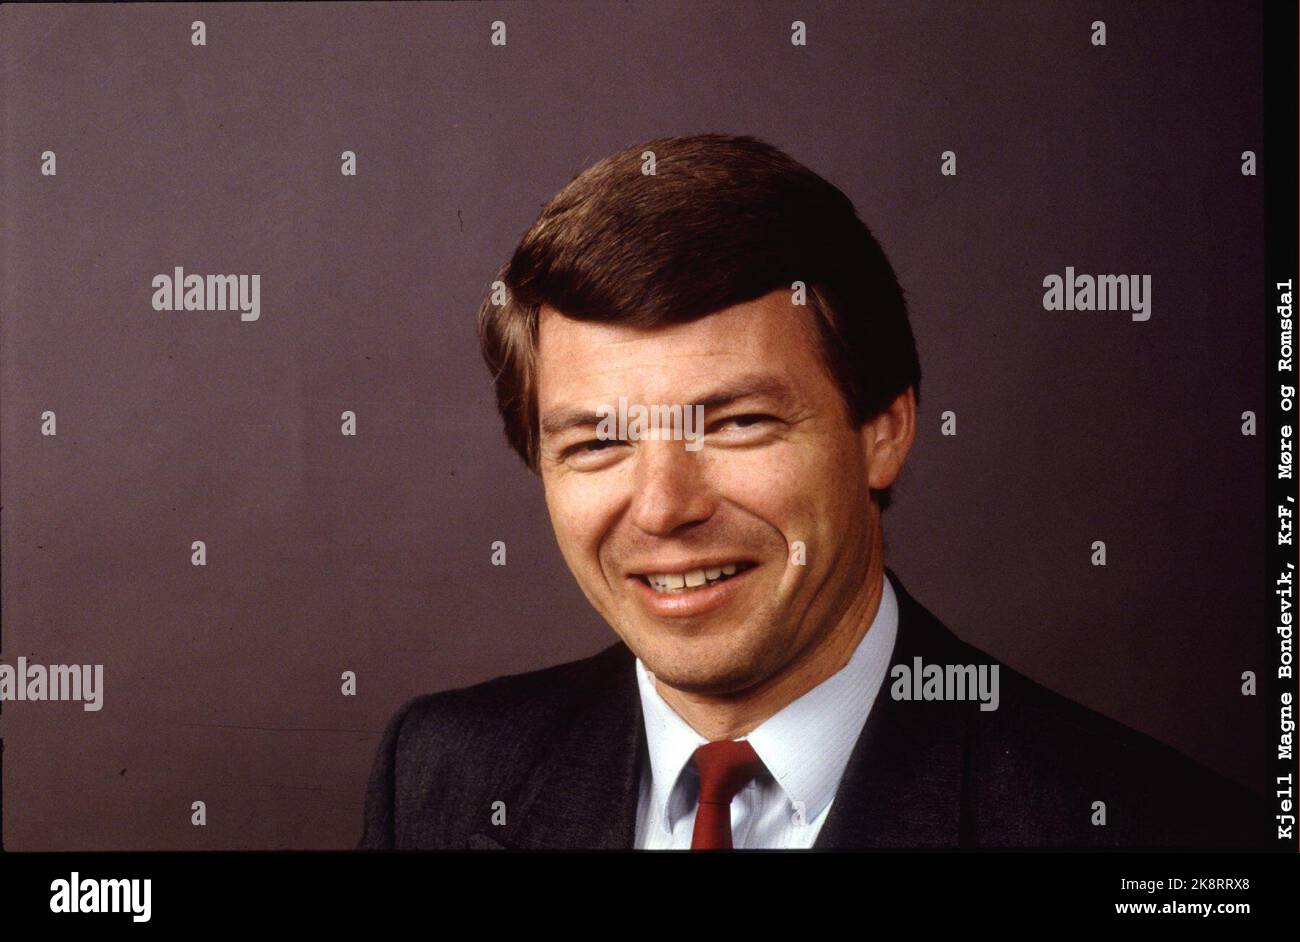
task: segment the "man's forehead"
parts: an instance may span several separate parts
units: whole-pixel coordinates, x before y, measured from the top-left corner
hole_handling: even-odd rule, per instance
[[[549,346],[558,354],[554,359],[562,362],[565,357],[558,355],[581,349],[598,351],[604,355],[618,356],[623,350],[638,349],[699,347],[701,352],[715,348],[725,350],[726,328],[745,323],[750,334],[763,329],[753,309],[737,306],[684,323],[669,323],[652,327],[634,327],[615,322],[589,321],[570,318],[544,304],[539,311],[538,342],[539,355],[545,356]]]
[[[788,292],[778,291],[761,298],[739,304],[688,322],[639,329],[616,323],[573,320],[544,304],[539,313],[537,363],[540,385],[603,382],[634,375],[647,383],[658,381],[679,384],[699,373],[705,374],[732,366],[751,368],[758,362],[767,363],[778,370],[783,362],[795,365],[807,351],[798,348],[808,342],[808,333],[800,322],[809,313],[790,304]]]

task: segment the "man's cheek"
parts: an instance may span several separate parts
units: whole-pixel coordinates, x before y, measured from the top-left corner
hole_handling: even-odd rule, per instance
[[[818,569],[823,564],[828,565],[835,556],[833,544],[837,527],[822,499],[823,495],[806,495],[798,498],[771,504],[768,520],[777,528],[784,543],[786,576],[799,577],[811,569]]]
[[[714,464],[714,480],[719,489],[752,502],[760,502],[775,506],[804,500],[816,492],[820,483],[824,483],[823,474],[810,459],[808,454],[786,444],[750,451],[738,451],[720,457]]]
[[[563,552],[573,569],[580,573],[598,565],[598,555],[608,528],[606,522],[610,517],[606,505],[599,500],[599,495],[577,488],[553,490],[547,497],[552,523]]]

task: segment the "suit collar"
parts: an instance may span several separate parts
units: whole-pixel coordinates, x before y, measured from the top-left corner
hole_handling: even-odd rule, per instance
[[[641,764],[648,760],[633,653],[620,641],[599,654],[590,676],[598,678],[544,757],[505,798],[507,825],[478,831],[467,840],[470,848],[553,849],[631,849],[634,845]],[[970,714],[961,703],[895,701],[889,694],[890,681],[887,677],[851,754],[829,814],[813,847],[820,849],[955,846],[959,843],[961,802]],[[898,632],[891,664],[910,663],[915,656],[928,663],[961,663],[979,655],[959,641],[909,594],[893,570],[887,569],[898,600]]]
[[[964,703],[895,701],[887,678],[850,758],[830,813],[813,847],[821,849],[957,846],[961,838],[961,805],[971,713]],[[959,642],[934,616],[915,601],[892,570],[887,570],[899,594],[899,631],[891,664],[909,664],[918,656],[926,663],[963,663],[978,653]]]

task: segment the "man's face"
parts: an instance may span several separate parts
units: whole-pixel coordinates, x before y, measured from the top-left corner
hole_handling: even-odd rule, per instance
[[[561,551],[587,598],[658,680],[680,690],[717,695],[740,692],[773,677],[834,630],[864,590],[880,518],[870,498],[873,427],[853,428],[838,388],[818,357],[809,309],[791,304],[789,291],[782,290],[686,324],[644,330],[571,320],[544,306],[538,327],[537,386],[540,425],[540,469],[547,505]],[[681,439],[601,440],[596,429],[601,407],[616,411],[621,396],[632,406],[704,404],[704,445],[693,450]],[[798,542],[805,548],[805,564],[796,565]]]

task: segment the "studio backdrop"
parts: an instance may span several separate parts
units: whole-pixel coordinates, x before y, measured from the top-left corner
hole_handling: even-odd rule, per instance
[[[715,132],[752,135],[778,146],[844,191],[885,249],[905,290],[923,371],[918,437],[884,519],[887,563],[952,631],[1050,688],[1169,744],[1262,794],[1267,751],[1261,698],[1242,695],[1242,673],[1266,668],[1265,443],[1254,427],[1264,408],[1263,132],[1259,6],[1213,2],[805,3],[260,4],[3,6],[0,10],[3,231],[0,279],[2,661],[100,667],[95,699],[6,701],[3,710],[3,846],[10,850],[348,848],[360,835],[363,790],[384,723],[410,697],[589,655],[617,640],[582,596],[555,545],[540,484],[508,449],[476,338],[475,310],[540,206],[583,169],[612,152],[660,136]],[[1050,281],[1122,274],[1135,288],[1125,307],[1052,302]],[[226,309],[187,305],[180,289],[187,274],[234,276]]]

